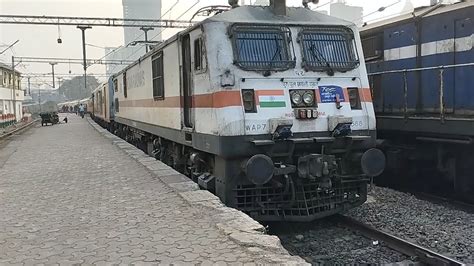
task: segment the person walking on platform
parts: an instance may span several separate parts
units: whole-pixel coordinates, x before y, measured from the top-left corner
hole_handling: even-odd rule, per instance
[[[81,103],[79,106],[79,112],[81,117],[84,118],[84,111],[85,113],[84,105]]]

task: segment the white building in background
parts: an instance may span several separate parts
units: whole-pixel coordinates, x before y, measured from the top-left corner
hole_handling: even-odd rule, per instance
[[[345,0],[338,0],[334,3],[330,4],[329,13],[332,16],[352,22],[359,26],[363,25],[363,8],[358,6],[351,6],[346,4]]]
[[[24,92],[21,88],[21,73],[15,70],[13,73],[12,67],[0,62],[0,115],[14,115],[15,120],[17,121],[21,120],[23,116],[22,107],[22,103],[24,99]]]
[[[145,41],[144,31],[136,27],[124,27],[124,42],[123,46],[117,49],[116,47],[109,47],[105,48],[105,60],[136,60],[141,56],[145,54],[146,49],[144,44],[138,44],[132,47],[130,44],[135,41]],[[155,19],[157,20],[161,18],[161,0],[122,0],[123,12],[123,19]],[[148,31],[148,40],[161,41],[161,34],[162,28],[155,28],[155,29]],[[106,65],[106,71],[107,77],[122,70],[127,65]]]
[[[123,15],[124,19],[157,19],[157,20],[161,18],[161,0],[122,0],[123,10]],[[124,46],[126,46],[134,41],[145,41],[144,31],[139,28],[133,27],[124,27]],[[141,55],[145,54],[145,46],[142,44],[137,44],[139,45],[126,49],[129,57],[128,60],[134,60],[138,59]],[[149,41],[152,37],[157,36],[152,40],[157,41],[161,41],[161,36],[160,32],[164,29],[160,28],[156,28],[153,30],[148,31],[148,37]]]
[[[126,59],[126,56],[128,48],[120,47],[105,47],[106,60],[121,60]],[[107,77],[109,77],[114,74],[115,74],[124,68],[126,65],[107,64],[106,67],[106,73]]]

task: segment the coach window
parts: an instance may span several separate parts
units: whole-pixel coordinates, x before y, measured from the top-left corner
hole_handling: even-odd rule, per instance
[[[123,89],[124,97],[127,98],[127,83],[126,72],[124,72],[123,75]]]
[[[155,100],[160,100],[164,99],[164,78],[163,57],[163,51],[160,51],[152,57],[152,67],[153,89],[153,96]]]

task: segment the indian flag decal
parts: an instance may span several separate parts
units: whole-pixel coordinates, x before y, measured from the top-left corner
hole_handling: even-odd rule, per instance
[[[283,107],[286,107],[286,99],[284,95],[284,90],[258,90],[257,92],[259,104],[261,108]]]

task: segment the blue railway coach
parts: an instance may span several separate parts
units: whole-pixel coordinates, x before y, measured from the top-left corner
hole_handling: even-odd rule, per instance
[[[474,1],[463,1],[447,5],[440,3],[432,6],[417,8],[414,12],[376,23],[364,26],[361,32],[361,36],[377,119],[378,136],[386,154],[388,165],[387,175],[394,174],[411,178],[425,176],[441,176],[444,182],[449,181],[455,191],[463,193],[472,199],[474,183],[474,95],[474,74],[473,27]]]

